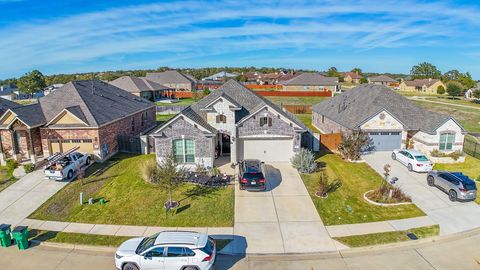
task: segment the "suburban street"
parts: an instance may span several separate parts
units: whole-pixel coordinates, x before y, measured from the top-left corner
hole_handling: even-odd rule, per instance
[[[480,240],[480,230],[471,232],[431,242],[399,244],[388,247],[369,248],[312,255],[275,255],[238,257],[221,255],[217,260],[216,270],[229,269],[247,270],[252,269],[304,269],[308,270],[317,269],[416,269],[458,269],[467,270],[480,268],[480,251],[477,244]],[[35,270],[39,269],[46,270],[81,270],[85,269],[108,270],[114,270],[114,254],[110,252],[92,251],[37,246],[21,252],[14,247],[0,249],[0,265],[2,269],[19,270]]]

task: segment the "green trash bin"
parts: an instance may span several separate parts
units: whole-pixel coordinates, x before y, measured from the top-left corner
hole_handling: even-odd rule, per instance
[[[12,239],[10,233],[11,233],[10,230],[11,225],[7,224],[1,224],[0,227],[0,246],[4,247],[8,247],[11,245],[12,241]]]
[[[17,226],[12,232],[13,239],[14,239],[17,244],[18,249],[23,250],[27,249],[28,247],[28,227],[26,226]]]

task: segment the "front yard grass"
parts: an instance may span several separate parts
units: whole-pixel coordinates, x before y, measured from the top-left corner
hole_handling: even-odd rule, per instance
[[[467,155],[465,159],[465,162],[461,163],[447,164],[435,164],[434,166],[434,170],[444,170],[454,172],[461,172],[466,175],[468,176],[472,179],[477,180],[477,188],[480,187],[480,159],[474,158],[468,155]],[[476,201],[479,205],[480,203],[480,192],[477,196]]]
[[[400,231],[379,233],[360,235],[341,237],[335,237],[334,239],[350,247],[357,247],[368,246],[391,243],[409,241],[413,241],[407,235],[408,233],[412,233],[416,235],[418,239],[431,237],[439,235],[439,228],[438,224],[433,226],[430,226],[411,229],[407,231]]]
[[[182,98],[177,102],[170,103],[162,102],[156,102],[156,105],[159,106],[186,106],[190,105],[196,101],[192,98]]]
[[[9,186],[19,180],[14,177],[13,176],[13,169],[9,169],[8,167],[4,166],[0,166],[0,191],[4,190],[5,189]]]
[[[328,99],[328,97],[314,97],[316,96],[310,97],[292,97],[272,96],[268,96],[264,98],[266,98],[274,103],[279,106],[282,104],[287,105],[314,105]]]
[[[161,226],[196,227],[220,227],[233,225],[234,193],[233,186],[215,188],[199,186],[186,183],[180,186],[174,193],[173,198],[180,202],[180,207],[175,211],[171,211],[167,214],[164,208],[164,203],[169,198],[166,191],[145,182],[140,175],[139,165],[150,159],[155,159],[155,155],[142,155],[136,156],[124,154],[118,154],[102,165],[94,164],[101,172],[94,173],[82,180],[77,180],[69,184],[51,198],[32,214],[30,218],[45,220],[106,224]],[[104,197],[107,202],[104,206],[97,203],[91,205],[79,205],[79,192],[84,192],[84,200]]]
[[[320,133],[316,127],[312,125],[312,114],[296,114],[295,116],[302,122],[310,129],[314,132],[319,133]]]
[[[417,217],[425,215],[420,209],[413,204],[387,207],[377,206],[370,204],[364,200],[363,196],[365,192],[379,187],[384,179],[365,163],[352,163],[342,160],[338,155],[330,153],[321,153],[317,161],[321,166],[325,167],[331,181],[338,179],[341,181],[341,186],[336,190],[328,194],[328,198],[322,199],[315,196],[318,186],[318,173],[308,174],[300,174],[308,190],[316,208],[325,225],[351,224]]]
[[[156,119],[159,123],[163,123],[169,120],[177,114],[156,114]]]

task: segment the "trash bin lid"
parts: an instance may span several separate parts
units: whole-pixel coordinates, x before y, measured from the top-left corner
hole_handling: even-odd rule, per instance
[[[27,226],[17,226],[17,228],[16,226],[12,232],[22,232],[28,228]]]
[[[0,227],[0,231],[5,231],[9,229],[10,229],[11,225],[9,224],[1,224]]]

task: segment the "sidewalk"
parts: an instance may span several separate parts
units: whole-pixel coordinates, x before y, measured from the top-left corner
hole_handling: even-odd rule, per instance
[[[148,236],[163,231],[194,231],[206,233],[217,239],[233,239],[233,227],[213,227],[209,228],[205,227],[165,227],[143,226],[119,225],[95,224],[79,223],[67,222],[49,221],[30,219],[24,219],[21,223],[21,225],[25,225],[32,229],[61,232],[89,234],[103,235],[120,236],[135,237]]]
[[[437,225],[429,216],[423,216],[419,217],[405,219],[393,220],[378,222],[365,223],[353,224],[335,225],[331,226],[326,226],[326,228],[331,237],[342,237],[347,236],[368,234],[399,231],[403,231],[414,228]]]

